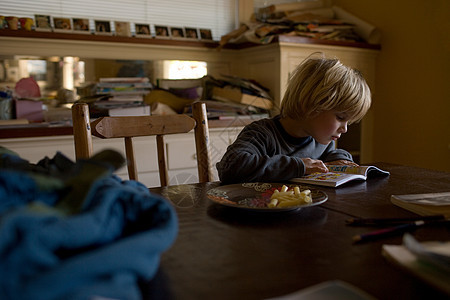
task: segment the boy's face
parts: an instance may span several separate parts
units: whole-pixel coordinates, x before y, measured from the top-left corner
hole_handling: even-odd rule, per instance
[[[314,138],[318,142],[325,145],[330,143],[333,139],[335,141],[340,138],[341,134],[346,133],[349,117],[347,113],[334,111],[325,111],[319,113],[313,117],[308,119],[304,123],[304,129],[306,133]]]

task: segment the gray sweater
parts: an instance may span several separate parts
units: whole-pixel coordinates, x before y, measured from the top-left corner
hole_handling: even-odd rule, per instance
[[[269,119],[264,119],[256,121],[246,126],[241,132],[234,143],[228,147],[226,152],[220,161],[216,165],[220,180],[226,184],[244,182],[275,182],[288,180],[295,177],[302,177],[306,170],[301,158],[319,159],[325,162],[343,159],[352,161],[352,155],[345,150],[335,149],[334,141],[327,145],[320,144],[311,137],[299,138],[295,138],[289,135],[281,125],[279,116]]]

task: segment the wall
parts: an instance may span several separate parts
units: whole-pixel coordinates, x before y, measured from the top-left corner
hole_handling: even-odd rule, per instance
[[[335,0],[334,4],[341,7],[362,19],[380,28],[382,35],[382,49],[378,57],[376,67],[376,91],[372,108],[374,113],[374,161],[381,161],[421,167],[438,170],[450,171],[450,19],[450,1],[446,0],[425,1],[421,0],[399,0],[395,1],[379,0]]]

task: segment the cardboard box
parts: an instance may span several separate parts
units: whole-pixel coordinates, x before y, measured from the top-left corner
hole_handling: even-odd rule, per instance
[[[213,98],[219,100],[230,101],[234,102],[253,106],[269,110],[273,107],[273,102],[269,99],[264,98],[253,95],[246,94],[241,92],[240,88],[227,88],[213,87],[212,94]]]

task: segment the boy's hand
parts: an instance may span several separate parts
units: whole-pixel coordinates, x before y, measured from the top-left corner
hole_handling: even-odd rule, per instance
[[[337,161],[333,161],[325,163],[325,165],[344,165],[355,166],[355,167],[359,166],[359,165],[351,161],[347,160],[335,160]]]
[[[316,160],[309,158],[304,158],[300,159],[302,160],[305,166],[305,175],[319,172],[320,173],[325,173],[329,171],[325,164],[320,160]]]

